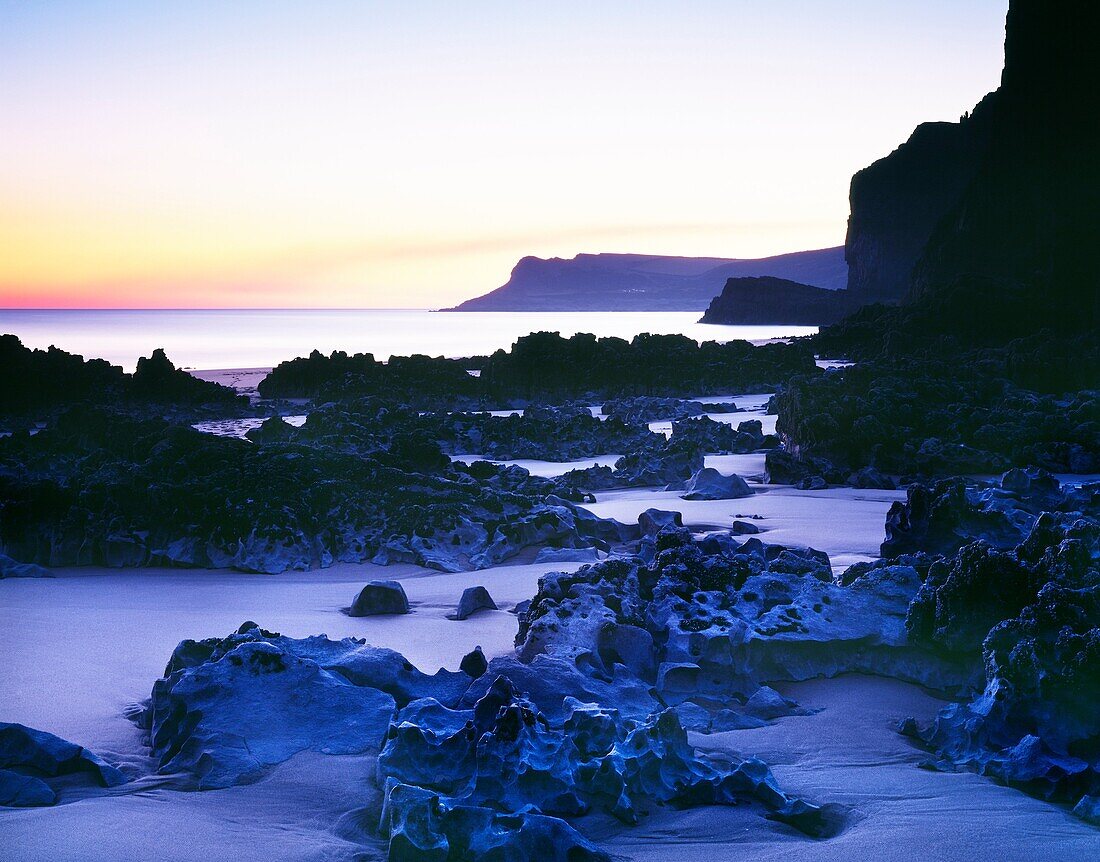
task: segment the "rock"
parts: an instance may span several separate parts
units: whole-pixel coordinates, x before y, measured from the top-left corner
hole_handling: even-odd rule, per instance
[[[639,528],[643,536],[650,536],[655,535],[663,529],[670,527],[682,527],[682,515],[678,512],[661,510],[650,508],[639,514],[638,521]]]
[[[825,479],[819,475],[815,475],[802,478],[794,484],[794,487],[800,490],[809,490],[814,491],[827,489],[828,485]]]
[[[869,567],[847,587],[834,583],[828,557],[815,550],[766,545],[754,538],[739,546],[731,537],[711,535],[695,542],[687,531],[667,527],[652,538],[652,554],[632,560],[610,559],[571,573],[550,573],[542,578],[533,604],[521,618],[517,653],[524,662],[545,656],[559,659],[565,667],[587,669],[594,680],[607,679],[623,668],[651,684],[664,702],[672,705],[699,697],[721,699],[749,697],[766,681],[796,680],[848,672],[884,674],[945,688],[967,684],[979,669],[938,655],[926,646],[910,644],[904,622],[909,605],[920,585],[920,572],[907,565]],[[648,637],[638,637],[613,644],[608,634],[636,629]],[[627,698],[609,699],[599,702],[625,703]]]
[[[510,858],[584,858],[598,851],[567,824],[566,819],[599,809],[631,825],[652,802],[679,805],[751,803],[811,834],[826,833],[827,811],[782,794],[766,765],[754,759],[715,766],[696,756],[675,711],[669,709],[639,721],[623,720],[618,711],[566,697],[558,721],[545,717],[506,676],[498,676],[469,709],[451,710],[432,700],[414,701],[395,718],[378,761],[379,776],[387,791],[380,829],[390,842],[390,854],[412,852],[422,859],[452,846],[477,847],[509,840]],[[500,813],[515,814],[503,822],[504,835],[497,833]],[[466,815],[456,823],[451,815],[460,809]]]
[[[767,686],[762,686],[748,699],[743,710],[750,716],[767,721],[799,713],[799,707],[797,703],[784,697],[773,689]]]
[[[593,547],[577,548],[547,548],[540,549],[534,560],[534,564],[554,564],[568,562],[595,562],[600,559],[599,550]]]
[[[1100,825],[1100,796],[1083,795],[1073,809],[1073,814],[1095,825]]]
[[[461,672],[440,671],[431,677],[420,672],[400,654],[352,639],[333,641],[323,636],[300,639],[287,638],[246,623],[237,633],[226,638],[182,642],[174,652],[163,677],[155,683],[144,723],[149,729],[153,754],[163,772],[186,771],[194,773],[201,788],[228,786],[258,777],[266,768],[306,749],[336,754],[377,751],[395,709],[427,695],[445,703],[455,703],[475,679],[466,669],[477,670],[478,654],[466,656]]]
[[[46,782],[32,776],[5,769],[0,769],[0,806],[21,807],[32,807],[53,805],[56,800],[56,794]]]
[[[251,429],[244,434],[246,438],[256,443],[264,444],[285,442],[294,439],[297,429],[292,426],[279,416],[270,416],[259,427]]]
[[[457,620],[465,620],[477,611],[484,610],[497,610],[497,606],[484,586],[475,586],[464,589],[456,611],[450,618]]]
[[[0,579],[9,578],[48,578],[53,576],[49,570],[33,563],[20,562],[0,553]]]
[[[701,415],[706,412],[703,404],[697,401],[687,401],[675,398],[667,398],[648,396],[638,396],[630,398],[610,400],[604,403],[601,410],[603,415],[619,419],[629,424],[640,424],[666,420],[676,420]]]
[[[740,535],[753,535],[761,533],[762,529],[755,524],[747,521],[737,519],[732,522],[730,529],[730,534],[735,536]]]
[[[764,276],[731,278],[726,281],[721,293],[713,299],[701,319],[700,323],[734,325],[783,324],[819,325],[837,322],[854,308],[846,291],[835,291],[766,275]]]
[[[910,607],[907,623],[913,641],[931,641],[938,649],[960,653],[985,669],[985,689],[967,702],[947,705],[926,728],[911,722],[906,729],[934,751],[940,762],[986,774],[1039,796],[1072,804],[1100,785],[1100,764],[1093,755],[1095,739],[1100,738],[1100,716],[1094,706],[1100,697],[1100,526],[1091,494],[1070,494],[1085,508],[1072,514],[1042,513],[1025,541],[1012,550],[999,551],[980,541],[968,544],[950,558],[931,564],[926,582]],[[1042,481],[1036,490],[1012,476],[1006,484],[1023,494],[1051,494],[1050,484]],[[1064,503],[1067,496],[1060,488],[1057,497]]]
[[[752,496],[754,492],[741,477],[735,474],[728,476],[723,475],[713,468],[704,468],[693,475],[684,488],[685,492],[681,497],[686,500],[716,500],[737,499]]]
[[[80,774],[102,787],[114,787],[128,781],[120,771],[83,747],[46,732],[13,723],[0,723],[0,805],[21,806],[52,805],[56,799],[55,792],[46,779]]]
[[[406,614],[410,612],[410,607],[404,590],[401,584],[395,581],[372,581],[362,588],[349,610],[349,615],[355,617],[377,615]],[[462,598],[467,598],[465,592]]]
[[[1051,476],[1035,470],[1035,483],[1025,483],[1010,473],[1009,487],[969,487],[960,479],[943,480],[932,485],[914,485],[908,488],[906,503],[894,502],[887,515],[886,536],[880,552],[886,557],[917,551],[952,554],[974,539],[982,539],[997,549],[1010,549],[1023,542],[1044,512],[1059,520],[1073,517],[1076,512],[1088,512],[1094,517],[1100,510],[1096,486],[1062,487]]]
[[[765,456],[765,483],[770,484],[781,484],[798,485],[802,481],[816,476],[826,481],[835,475],[835,469],[824,460],[806,457],[796,458],[786,451],[779,449],[770,449]]]
[[[891,479],[872,467],[865,467],[849,476],[848,483],[854,487],[862,489],[895,490],[896,486]]]
[[[0,547],[14,559],[57,565],[228,567],[266,573],[327,567],[335,562],[414,563],[452,572],[493,566],[534,544],[577,547],[619,540],[620,528],[574,506],[565,497],[584,497],[560,481],[533,477],[521,469],[454,467],[425,432],[430,421],[411,409],[392,409],[370,402],[332,405],[314,410],[289,442],[264,445],[208,434],[160,420],[142,420],[102,410],[74,409],[39,433],[0,439],[0,472],[9,477],[0,490]]]
[[[464,656],[460,664],[460,671],[475,679],[480,678],[486,671],[488,667],[488,663],[480,646],[476,646],[474,650]]]

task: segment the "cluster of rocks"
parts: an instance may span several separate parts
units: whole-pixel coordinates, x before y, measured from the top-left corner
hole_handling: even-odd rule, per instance
[[[933,751],[940,768],[969,768],[1044,797],[1073,803],[1082,815],[1094,819],[1100,796],[1100,716],[1095,707],[1100,697],[1100,485],[1064,489],[1050,476],[1037,471],[1011,471],[995,487],[970,492],[951,482],[913,491],[908,502],[892,513],[892,548],[921,544],[948,555],[935,560],[909,609],[905,624],[911,641],[927,645],[948,659],[984,667],[985,683],[972,698],[947,707],[926,727],[909,720],[903,729]]]
[[[5,392],[0,408],[0,430],[25,430],[33,420],[50,418],[76,404],[96,404],[138,408],[193,418],[208,413],[243,412],[249,403],[230,388],[199,379],[175,367],[160,348],[137,362],[135,373],[129,374],[101,359],[88,360],[55,347],[44,350],[26,348],[17,337],[0,334],[0,388]]]
[[[833,465],[842,476],[869,465],[887,474],[920,477],[1000,473],[1014,466],[1033,465],[1058,473],[1100,473],[1100,406],[1095,369],[1100,367],[1100,347],[1093,335],[1050,342],[1039,338],[1022,339],[1007,346],[963,353],[946,347],[942,355],[899,355],[874,358],[814,377],[795,377],[777,399],[777,429],[789,451],[804,460],[817,458]]]
[[[445,451],[454,454],[477,453],[496,460],[531,459],[555,461],[570,461],[612,453],[628,452],[658,440],[661,436],[649,431],[643,424],[625,421],[613,416],[603,421],[595,417],[586,405],[567,405],[559,407],[530,406],[520,414],[499,416],[483,413],[449,413],[420,418],[419,424],[438,441]]]
[[[847,474],[824,459],[804,454],[797,458],[785,449],[773,449],[766,452],[765,460],[765,482],[769,484],[786,484],[802,490],[820,490],[839,485],[845,485],[862,489],[893,490],[897,487],[893,479],[873,467],[864,467]]]
[[[613,399],[602,404],[602,414],[611,418],[616,418],[628,424],[642,424],[657,421],[676,420],[699,416],[709,413],[734,413],[740,410],[733,402],[707,403],[670,397],[648,396],[637,396],[629,398]]]
[[[378,761],[378,776],[386,791],[380,829],[389,842],[390,858],[446,859],[483,859],[506,847],[510,858],[610,859],[566,821],[600,809],[627,824],[634,824],[655,805],[709,805],[753,803],[773,817],[817,838],[836,830],[838,814],[784,794],[763,761],[709,762],[694,750],[675,710],[668,709],[643,719],[624,719],[618,710],[566,697],[560,721],[552,722],[501,675],[469,709],[450,709],[433,698],[415,701],[397,713]]]
[[[818,551],[764,544],[754,537],[740,543],[730,535],[714,534],[695,541],[688,532],[666,523],[660,531],[643,539],[637,559],[613,559],[567,574],[554,572],[541,579],[537,595],[522,618],[516,651],[526,661],[545,654],[590,669],[594,675],[613,678],[620,665],[650,684],[665,703],[689,702],[713,712],[712,721],[730,721],[722,712],[752,696],[764,682],[798,680],[846,672],[878,673],[946,689],[962,687],[975,676],[975,669],[909,641],[905,627],[907,612],[930,562],[922,556],[862,567],[845,579],[834,579],[828,556]]]
[[[336,352],[327,358],[319,353],[280,364],[257,387],[263,397],[331,399],[378,396],[431,409],[485,405],[514,406],[530,402],[561,403],[578,399],[611,399],[635,396],[679,396],[686,392],[769,392],[795,374],[818,374],[811,350],[807,346],[775,343],[756,347],[745,341],[698,343],[682,335],[638,335],[630,341],[579,334],[567,339],[556,333],[538,332],[519,338],[509,351],[497,350],[492,356],[455,360],[422,356],[394,357],[382,364],[371,355]]]
[[[346,398],[377,397],[396,403],[410,403],[431,408],[439,404],[475,406],[480,403],[481,389],[478,379],[469,373],[477,363],[439,357],[433,358],[421,355],[391,357],[388,362],[380,362],[370,353],[348,355],[345,351],[335,351],[327,357],[315,350],[307,357],[281,362],[257,386],[259,394],[266,398],[306,398],[321,401]]]
[[[0,722],[0,806],[28,807],[53,805],[58,799],[57,779],[68,776],[75,776],[103,787],[115,787],[128,781],[121,772],[87,749],[49,733],[19,724]]]
[[[275,442],[261,444],[205,434],[158,420],[141,420],[100,410],[76,410],[36,435],[18,435],[0,440],[0,465],[5,477],[0,489],[0,550],[16,560],[51,565],[232,567],[247,571],[271,572],[327,566],[334,562],[411,562],[451,571],[494,566],[527,546],[585,547],[619,540],[624,526],[596,518],[566,499],[577,495],[567,486],[489,464],[453,465],[434,441],[396,422],[391,426],[361,425],[361,436],[321,415],[291,434],[280,428]]]
[[[620,682],[621,708],[601,707],[610,687],[551,656],[527,664],[510,655],[487,663],[479,650],[463,658],[460,671],[424,675],[399,654],[353,639],[287,638],[247,622],[230,637],[180,643],[139,719],[162,772],[190,772],[201,789],[224,787],[251,780],[300,751],[378,755],[378,783],[384,795],[378,822],[392,858],[476,859],[507,846],[510,858],[608,858],[568,822],[592,810],[602,810],[630,824],[657,805],[753,804],[764,814],[817,838],[833,834],[843,826],[843,813],[835,805],[817,806],[782,793],[766,764],[754,759],[710,762],[689,744],[684,724],[699,725],[691,710],[665,708],[637,683]],[[757,722],[797,708],[769,690],[753,702]]]

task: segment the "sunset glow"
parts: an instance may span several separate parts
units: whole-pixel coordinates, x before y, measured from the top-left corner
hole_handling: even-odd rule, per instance
[[[1006,2],[783,2],[617,3],[50,3],[0,2],[0,307],[439,307],[497,287],[520,257],[611,251],[747,257],[841,244],[848,212],[847,187],[853,172],[893,149],[923,119],[955,120],[998,82]]]

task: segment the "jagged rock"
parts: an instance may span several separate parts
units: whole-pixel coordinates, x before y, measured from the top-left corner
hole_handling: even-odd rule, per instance
[[[56,800],[56,792],[45,782],[32,776],[5,769],[0,769],[0,806],[21,807],[32,807],[53,805]]]
[[[0,579],[9,578],[48,578],[53,576],[49,570],[33,563],[26,563],[17,561],[0,553]]]
[[[728,424],[716,421],[707,416],[680,420],[672,423],[672,441],[680,446],[697,450],[704,453],[745,453],[755,451],[762,443],[762,436],[736,430]]]
[[[998,549],[1009,549],[1021,543],[1038,521],[1041,512],[1048,512],[1060,517],[1070,517],[1079,512],[1100,512],[1100,486],[1064,487],[1043,471],[1030,471],[1030,478],[1015,471],[1006,475],[1008,486],[970,488],[961,480],[943,480],[931,486],[915,485],[908,489],[906,503],[894,502],[887,515],[885,539],[881,551],[884,558],[915,551],[951,554],[973,539],[982,539]]]
[[[56,565],[227,567],[269,573],[325,567],[337,562],[408,562],[453,572],[492,566],[532,545],[583,546],[599,541],[618,541],[618,529],[563,499],[577,493],[561,482],[534,477],[520,468],[506,470],[487,464],[488,471],[451,465],[434,441],[425,440],[415,411],[402,412],[374,403],[315,410],[288,442],[260,444],[212,435],[158,420],[140,420],[100,410],[73,410],[39,433],[0,439],[0,470],[7,477],[1,490],[0,550],[16,559]]]
[[[872,467],[865,467],[849,476],[848,482],[851,486],[862,489],[895,490],[897,485],[891,479]]]
[[[245,433],[245,437],[253,442],[266,444],[284,442],[294,439],[296,433],[296,429],[279,416],[272,416],[267,419],[258,427],[251,429]]]
[[[602,414],[630,424],[640,424],[666,420],[674,420],[703,415],[706,411],[704,405],[697,401],[687,401],[679,399],[648,396],[639,396],[631,398],[616,399],[605,402],[601,409]]]
[[[720,500],[737,499],[752,496],[754,492],[742,478],[735,474],[725,476],[713,468],[704,468],[693,475],[684,487],[685,492],[681,497],[686,500]]]
[[[836,831],[834,813],[782,794],[766,765],[756,759],[715,767],[696,756],[673,709],[639,720],[623,719],[617,711],[566,697],[559,721],[548,720],[506,677],[499,676],[469,709],[451,710],[430,699],[413,702],[396,716],[378,762],[379,778],[387,792],[381,827],[396,852],[434,853],[501,840],[491,832],[497,812],[521,814],[509,822],[521,835],[511,849],[516,859],[542,858],[547,849],[527,844],[524,833],[542,834],[550,823],[529,818],[552,818],[564,848],[581,847],[585,853],[599,853],[562,819],[601,809],[628,824],[637,823],[642,804],[665,803],[678,805],[755,803],[771,815],[818,837]],[[459,828],[447,815],[457,810],[482,813],[465,819]],[[433,793],[439,796],[438,806],[425,805]],[[649,767],[659,761],[659,771]]]
[[[640,513],[638,517],[638,525],[642,535],[647,536],[655,535],[667,527],[683,527],[681,513],[650,508]]]
[[[598,549],[593,547],[579,548],[547,548],[540,549],[534,560],[534,564],[553,564],[567,562],[597,562],[600,558]]]
[[[823,460],[808,457],[796,458],[787,451],[779,449],[768,450],[765,456],[765,483],[770,484],[781,484],[798,485],[801,481],[815,476],[834,483],[839,483],[836,469]]]
[[[651,682],[662,699],[669,705],[700,697],[750,697],[764,681],[795,680],[854,671],[886,674],[945,688],[966,685],[978,669],[908,640],[904,622],[910,602],[920,586],[920,573],[909,565],[884,565],[866,569],[846,587],[834,583],[828,557],[817,551],[766,545],[753,538],[740,545],[729,536],[712,535],[696,542],[686,532],[666,529],[655,536],[651,555],[636,560],[612,559],[569,573],[552,573],[541,578],[538,595],[522,619],[517,640],[519,658],[529,662],[538,657],[557,658],[567,667],[589,668],[594,678],[606,678],[624,670]]]
[[[410,612],[408,600],[402,585],[395,581],[372,581],[363,587],[356,597],[348,612],[350,616],[358,617],[376,615],[405,614]]]
[[[1100,825],[1100,796],[1083,795],[1073,809],[1073,814],[1095,825]]]
[[[0,723],[0,805],[27,807],[31,806],[52,805],[56,800],[56,793],[46,779],[82,773],[101,787],[113,787],[128,781],[120,771],[83,747],[46,732],[13,723]]]
[[[976,664],[979,643],[985,672],[985,690],[971,700],[946,706],[926,728],[909,721],[904,729],[934,750],[941,764],[972,769],[1046,798],[1072,803],[1100,791],[1100,761],[1096,757],[1100,718],[1094,705],[1100,698],[1100,525],[1091,495],[1055,493],[1045,478],[1016,475],[1001,483],[1028,495],[1031,477],[1040,479],[1038,491],[1047,499],[1064,504],[1067,498],[1093,504],[1076,513],[1043,513],[1025,540],[1012,551],[998,551],[979,541],[966,546],[952,558],[931,564],[926,582],[910,608],[907,624],[914,640],[930,641],[940,649],[972,654]]]
[[[223,787],[258,777],[265,768],[308,748],[329,753],[371,752],[379,747],[394,710],[426,695],[447,703],[455,703],[474,680],[470,673],[441,671],[430,677],[420,672],[400,654],[353,639],[334,641],[322,636],[294,640],[247,624],[228,638],[182,642],[173,653],[163,677],[154,684],[151,700],[143,721],[150,733],[152,752],[163,772],[192,771],[202,788]],[[472,670],[476,658],[465,662]]]
[[[484,586],[475,586],[464,589],[455,613],[451,618],[458,620],[464,620],[479,610],[498,610],[497,606]]]
[[[480,646],[476,646],[474,650],[464,656],[460,663],[460,671],[475,679],[481,677],[486,671],[488,667],[488,663]]]

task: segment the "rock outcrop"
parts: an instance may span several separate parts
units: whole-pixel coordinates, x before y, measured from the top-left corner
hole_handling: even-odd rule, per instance
[[[0,723],[0,806],[25,807],[52,805],[58,800],[52,780],[65,776],[80,776],[103,787],[114,787],[128,781],[120,771],[83,747],[46,732],[14,723]]]
[[[738,325],[789,324],[814,326],[837,322],[853,310],[848,291],[831,290],[770,276],[729,278],[720,293],[713,299],[699,322],[706,324]]]

